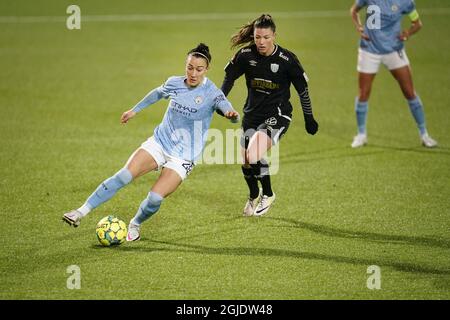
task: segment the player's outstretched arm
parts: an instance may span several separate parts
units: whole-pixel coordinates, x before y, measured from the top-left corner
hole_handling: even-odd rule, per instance
[[[318,124],[314,118],[312,109],[312,105],[311,100],[309,95],[308,84],[308,78],[300,62],[296,56],[292,54],[293,61],[289,70],[290,77],[293,84],[296,90],[299,95],[300,101],[305,122],[305,128],[308,133],[312,135],[316,134],[318,130]]]

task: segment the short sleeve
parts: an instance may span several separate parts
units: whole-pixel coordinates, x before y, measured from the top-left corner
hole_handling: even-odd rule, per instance
[[[362,8],[368,5],[367,0],[356,0],[355,3],[356,6],[360,8]]]
[[[405,14],[409,14],[415,10],[416,8],[414,0],[408,0],[403,12],[401,13]]]
[[[224,70],[226,74],[226,75],[233,79],[233,80],[238,78],[244,73],[243,62],[242,52],[240,49],[228,63],[225,67]]]

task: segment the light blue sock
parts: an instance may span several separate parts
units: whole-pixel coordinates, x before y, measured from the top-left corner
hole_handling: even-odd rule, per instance
[[[86,202],[92,210],[93,209],[112,198],[118,190],[128,184],[132,181],[132,173],[126,168],[124,168],[119,171],[113,176],[109,178],[99,185],[97,189],[93,192]]]
[[[148,219],[158,211],[160,207],[163,200],[163,197],[157,193],[151,191],[148,195],[146,199],[143,200],[135,216],[130,222],[136,225],[140,225],[141,224]]]
[[[364,102],[360,102],[358,98],[358,96],[355,100],[355,107],[358,130],[359,135],[360,134],[366,134],[366,125],[368,106],[368,101]]]
[[[425,116],[424,114],[422,101],[418,95],[415,96],[417,97],[411,100],[408,100],[409,107],[412,114],[417,124],[419,131],[421,135],[425,134],[427,132],[425,124]]]

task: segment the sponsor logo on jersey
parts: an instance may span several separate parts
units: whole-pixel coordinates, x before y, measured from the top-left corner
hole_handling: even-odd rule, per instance
[[[285,60],[288,61],[289,61],[289,58],[287,56],[283,55],[283,52],[280,52],[279,57],[280,57]]]
[[[281,86],[279,84],[275,83],[271,82],[273,81],[262,79],[256,78],[251,80],[251,84],[252,88],[259,89],[277,89]]]
[[[274,63],[273,62],[270,66],[272,72],[275,73],[279,70],[279,64]]]
[[[180,104],[173,100],[172,99],[171,103],[176,112],[189,113],[189,114],[193,113],[196,113],[198,110],[194,108],[186,106],[184,106]]]
[[[257,61],[253,60],[250,60],[249,62],[250,66],[256,66],[257,65]]]

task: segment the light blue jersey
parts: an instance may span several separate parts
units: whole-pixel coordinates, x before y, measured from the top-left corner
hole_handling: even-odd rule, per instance
[[[216,87],[214,83],[205,77],[203,82],[196,87],[192,88],[187,86],[185,82],[186,77],[182,76],[175,76],[169,78],[163,85],[153,90],[142,99],[132,110],[138,112],[148,106],[156,102],[162,98],[170,99],[166,112],[162,121],[154,130],[154,136],[156,140],[169,155],[185,160],[194,161],[200,156],[206,142],[207,135],[211,120],[215,110],[219,109],[224,113],[234,110],[222,91]]]
[[[380,28],[369,27],[366,22],[364,28],[364,33],[368,35],[371,41],[360,39],[360,48],[371,53],[378,54],[386,54],[397,51],[402,50],[404,46],[403,42],[398,37],[401,33],[401,20],[403,16],[410,13],[415,10],[415,4],[413,0],[356,0],[356,5],[361,8],[365,7],[372,8],[369,6],[376,6],[380,9],[368,10],[374,14],[380,13],[380,20],[381,24]]]

